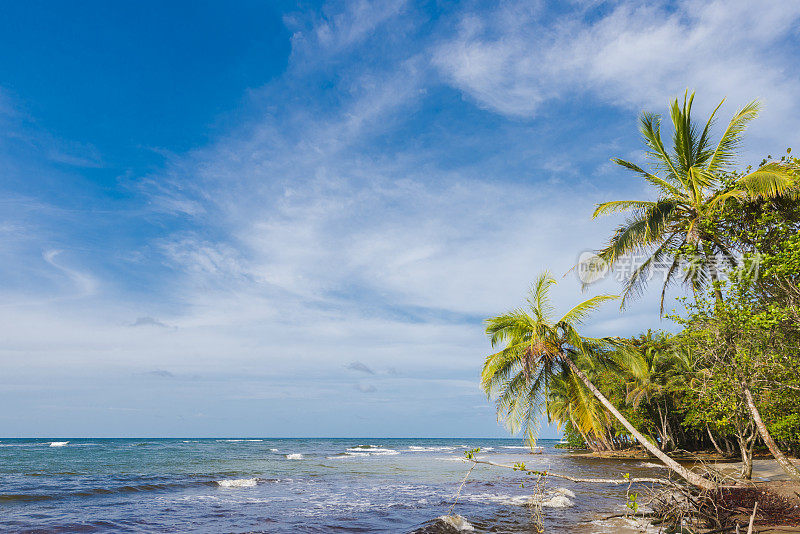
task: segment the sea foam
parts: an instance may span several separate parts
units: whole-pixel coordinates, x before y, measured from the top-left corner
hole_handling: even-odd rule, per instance
[[[442,522],[459,531],[475,531],[474,527],[463,517],[459,515],[446,515],[438,518],[438,520]]]
[[[70,441],[65,441],[61,442],[51,442],[49,443],[49,447],[62,447],[66,446],[69,442]]]
[[[343,459],[374,456],[387,456],[400,454],[397,450],[382,448],[377,447],[375,448],[367,449],[349,448],[346,452],[331,456],[325,457],[328,459]]]
[[[252,478],[250,479],[228,479],[217,481],[218,486],[228,488],[253,487],[257,485],[257,478]]]
[[[539,505],[543,507],[558,508],[572,507],[574,504],[567,495],[575,496],[572,492],[564,488],[559,489],[547,494],[543,496],[533,495],[515,495],[515,496],[500,494],[488,493],[464,495],[464,499],[474,502],[485,503],[494,503],[514,506]]]
[[[298,453],[293,453],[285,455],[286,459],[291,460],[299,460],[304,458],[302,454]]]

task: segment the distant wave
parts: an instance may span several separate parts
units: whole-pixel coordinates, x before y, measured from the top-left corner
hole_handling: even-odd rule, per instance
[[[47,495],[19,494],[0,494],[0,502],[22,502],[39,501],[52,499],[52,497]]]
[[[261,442],[264,440],[262,439],[218,439],[215,441],[220,442]]]
[[[408,449],[409,451],[422,452],[439,452],[456,450],[458,447],[450,446],[409,446]]]
[[[228,488],[255,487],[259,481],[255,478],[251,478],[249,479],[227,479],[216,481],[216,484],[221,487]]]
[[[398,451],[391,449],[376,447],[367,449],[349,448],[346,452],[331,456],[325,457],[328,459],[342,459],[363,457],[376,456],[388,456],[401,454]]]
[[[147,484],[130,485],[111,487],[102,487],[90,488],[78,491],[72,492],[49,494],[0,494],[0,502],[11,502],[38,501],[74,497],[88,497],[108,495],[168,490],[170,489],[186,487],[186,484],[166,483],[145,483]]]
[[[291,460],[299,460],[304,458],[302,454],[300,453],[293,453],[285,455],[286,459]]]
[[[540,446],[528,447],[530,446],[500,446],[504,449],[515,450],[526,450],[533,453],[541,453],[545,451],[544,447]]]
[[[278,452],[278,449],[276,448],[271,448],[270,451],[273,452]]]
[[[62,447],[66,446],[69,442],[70,441],[56,442],[55,441],[49,443],[49,447]]]
[[[396,450],[379,447],[375,446],[371,446],[367,447],[359,446],[360,447],[349,448],[345,450],[361,454],[378,454],[382,453],[395,454],[400,454]]]

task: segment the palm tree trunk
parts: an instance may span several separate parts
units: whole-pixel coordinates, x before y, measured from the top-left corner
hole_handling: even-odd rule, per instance
[[[562,353],[561,357],[584,384],[604,406],[636,439],[643,446],[652,454],[663,462],[664,464],[691,484],[705,490],[713,490],[717,487],[715,483],[687,469],[661,451],[651,442],[644,437],[613,405],[594,385],[569,357]]]
[[[760,435],[775,459],[787,475],[793,479],[800,480],[800,471],[791,461],[787,459],[779,449],[767,429],[754,402],[752,394],[749,388],[744,383],[742,386],[746,399],[748,408],[753,418]]]

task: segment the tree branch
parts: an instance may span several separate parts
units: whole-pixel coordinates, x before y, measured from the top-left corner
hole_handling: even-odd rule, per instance
[[[592,483],[622,485],[628,485],[634,483],[647,483],[663,485],[673,487],[683,487],[674,481],[662,478],[628,478],[610,479],[588,478],[580,478],[562,474],[517,467],[505,464],[502,464],[484,460],[472,459],[465,458],[464,461],[511,469],[521,471],[540,476],[551,477],[581,483]]]

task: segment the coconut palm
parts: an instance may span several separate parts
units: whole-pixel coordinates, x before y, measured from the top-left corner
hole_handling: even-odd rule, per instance
[[[607,246],[598,252],[600,263],[612,266],[624,258],[632,262],[626,275],[621,308],[643,290],[651,272],[657,268],[666,269],[660,300],[662,314],[666,288],[680,275],[681,259],[689,253],[692,260],[682,280],[696,290],[710,281],[716,281],[720,264],[732,264],[734,257],[715,228],[714,216],[727,200],[736,197],[773,197],[793,191],[800,175],[800,168],[791,161],[770,162],[735,180],[733,187],[723,187],[723,180],[733,174],[737,151],[748,123],[757,117],[760,105],[757,101],[750,102],[733,116],[717,144],[712,145],[711,132],[720,103],[702,128],[691,116],[694,95],[687,92],[681,105],[676,98],[671,103],[670,114],[674,132],[670,152],[665,146],[661,133],[661,116],[644,111],[640,118],[640,129],[651,165],[649,170],[622,159],[611,160],[636,173],[656,189],[658,197],[652,200],[624,200],[600,203],[592,217],[622,212],[630,213],[626,221],[616,229]],[[721,300],[721,293],[717,290],[717,298]]]
[[[636,411],[645,408],[653,414],[649,419],[657,422],[655,428],[661,450],[668,450],[676,444],[670,419],[672,396],[675,389],[675,379],[682,380],[686,377],[679,369],[682,367],[679,354],[674,351],[667,336],[662,333],[648,332],[631,342],[619,345],[612,355],[615,364],[625,374],[626,402]]]
[[[631,434],[642,446],[693,485],[706,489],[715,488],[714,483],[683,467],[663,452],[634,427],[597,388],[575,362],[579,354],[589,358],[598,353],[603,344],[612,343],[609,339],[599,340],[583,336],[576,330],[601,304],[618,297],[606,295],[595,296],[578,304],[559,319],[554,319],[554,312],[549,296],[550,287],[557,282],[546,271],[537,278],[530,291],[527,308],[518,308],[487,320],[486,332],[493,347],[504,345],[502,349],[487,357],[481,375],[481,385],[488,396],[496,399],[498,415],[513,434],[524,429],[528,443],[535,442],[538,429],[537,423],[546,405],[549,381],[567,367],[601,403]]]

